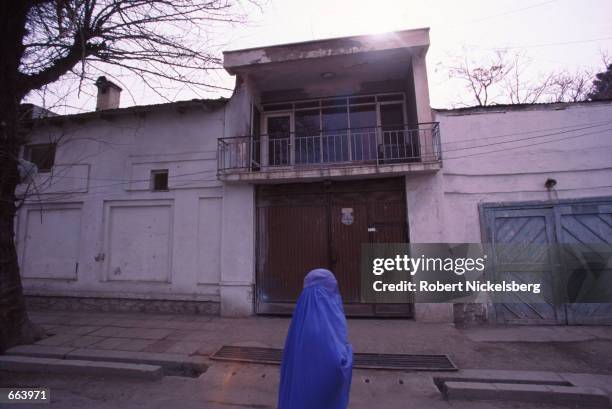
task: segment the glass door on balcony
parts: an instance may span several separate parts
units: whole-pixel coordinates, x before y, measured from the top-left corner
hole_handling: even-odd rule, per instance
[[[291,164],[290,140],[291,140],[291,114],[275,114],[266,116],[266,128],[265,133],[267,134],[268,142],[268,162],[269,166],[281,166]]]

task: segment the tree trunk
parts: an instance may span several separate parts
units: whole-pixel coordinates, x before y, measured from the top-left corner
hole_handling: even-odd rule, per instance
[[[1,182],[0,201],[0,353],[12,346],[22,343],[30,343],[39,336],[40,331],[30,323],[26,312],[14,239],[14,223],[16,210],[14,198],[15,189],[19,176],[16,160],[11,160],[8,155],[13,156],[19,151],[4,140],[0,144],[0,178]],[[3,131],[7,131],[6,121],[5,126]]]
[[[25,95],[19,84],[19,67],[23,51],[23,43],[27,13],[30,6],[27,1],[5,1],[0,4],[0,55],[2,59],[0,66],[0,352],[16,344],[32,342],[40,334],[40,330],[30,323],[26,312],[14,239],[14,224],[16,211],[15,190],[19,182],[18,156],[20,146],[22,142],[19,131],[19,104]]]

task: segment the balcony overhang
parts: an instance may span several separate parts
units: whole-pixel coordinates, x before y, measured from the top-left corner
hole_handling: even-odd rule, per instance
[[[424,58],[429,45],[429,28],[423,28],[376,35],[357,36],[322,40],[224,52],[224,67],[229,74],[247,77],[253,86],[261,93],[300,89],[305,93],[304,98],[313,95],[326,95],[325,88],[332,84],[337,89],[332,92],[349,94],[358,91],[367,91],[363,84],[374,81],[406,80],[411,61],[416,56]]]
[[[225,182],[248,183],[283,183],[328,180],[343,180],[397,176],[418,173],[438,172],[442,167],[442,161],[436,161],[434,162],[404,163],[380,165],[341,166],[335,167],[315,168],[295,169],[297,168],[277,169],[271,169],[266,171],[256,172],[219,172],[218,179]]]
[[[424,55],[429,45],[429,28],[421,28],[374,35],[365,35],[319,40],[230,51],[224,51],[224,68],[233,75],[246,71],[249,67],[253,68],[272,63],[283,63],[296,60],[300,61],[337,56],[355,55],[361,53],[390,50],[404,50]]]

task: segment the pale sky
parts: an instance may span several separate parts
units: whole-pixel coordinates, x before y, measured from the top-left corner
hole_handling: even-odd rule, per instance
[[[591,68],[603,69],[601,51],[612,53],[612,0],[429,0],[425,1],[393,0],[362,1],[358,0],[268,0],[260,9],[248,6],[249,23],[243,26],[229,27],[218,33],[219,43],[224,42],[220,49],[228,50],[329,38],[426,27],[430,27],[430,46],[427,59],[431,104],[436,108],[445,108],[462,99],[463,85],[458,79],[449,79],[445,66],[449,65],[451,56],[466,56],[474,61],[485,60],[498,49],[509,47],[509,53],[523,51],[530,62],[526,75],[527,79],[535,79],[547,72],[565,70],[572,71]],[[122,94],[121,107],[165,102],[133,78],[119,75],[122,83],[130,88],[130,92]],[[79,97],[74,92],[67,100],[68,108],[55,107],[56,112],[63,113],[94,110],[95,105],[95,86],[86,83]],[[197,94],[186,88],[173,91],[168,97],[172,100],[208,97],[229,96],[229,92],[215,91]],[[232,88],[234,80],[223,72],[211,75],[211,82]],[[30,102],[41,104],[40,98],[32,96]],[[53,98],[49,97],[48,106]]]

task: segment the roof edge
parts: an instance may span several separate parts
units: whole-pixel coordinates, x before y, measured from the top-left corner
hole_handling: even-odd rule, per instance
[[[177,101],[165,103],[145,105],[137,105],[128,107],[94,111],[62,115],[58,115],[32,119],[25,122],[36,123],[55,123],[67,120],[89,120],[133,114],[145,113],[165,110],[169,109],[173,109],[181,110],[191,108],[201,107],[205,108],[209,111],[215,110],[225,105],[229,100],[229,98],[222,97],[215,99],[197,99]]]
[[[563,110],[567,108],[583,106],[608,105],[612,105],[612,99],[605,100],[588,101],[566,102],[537,103],[521,104],[502,104],[482,106],[476,106],[456,108],[432,108],[433,111],[439,114],[458,115],[480,114],[489,113],[498,113],[508,111],[552,110]]]
[[[264,49],[275,48],[280,47],[299,46],[313,44],[320,42],[326,42],[338,40],[349,40],[375,36],[382,36],[392,34],[413,32],[420,31],[426,31],[427,33],[430,31],[430,27],[421,27],[418,28],[394,31],[390,31],[381,33],[355,35],[351,36],[335,37],[328,37],[320,39],[307,40],[289,43],[285,43],[253,47],[231,50],[227,50],[222,52],[224,55],[234,53],[246,52]]]

